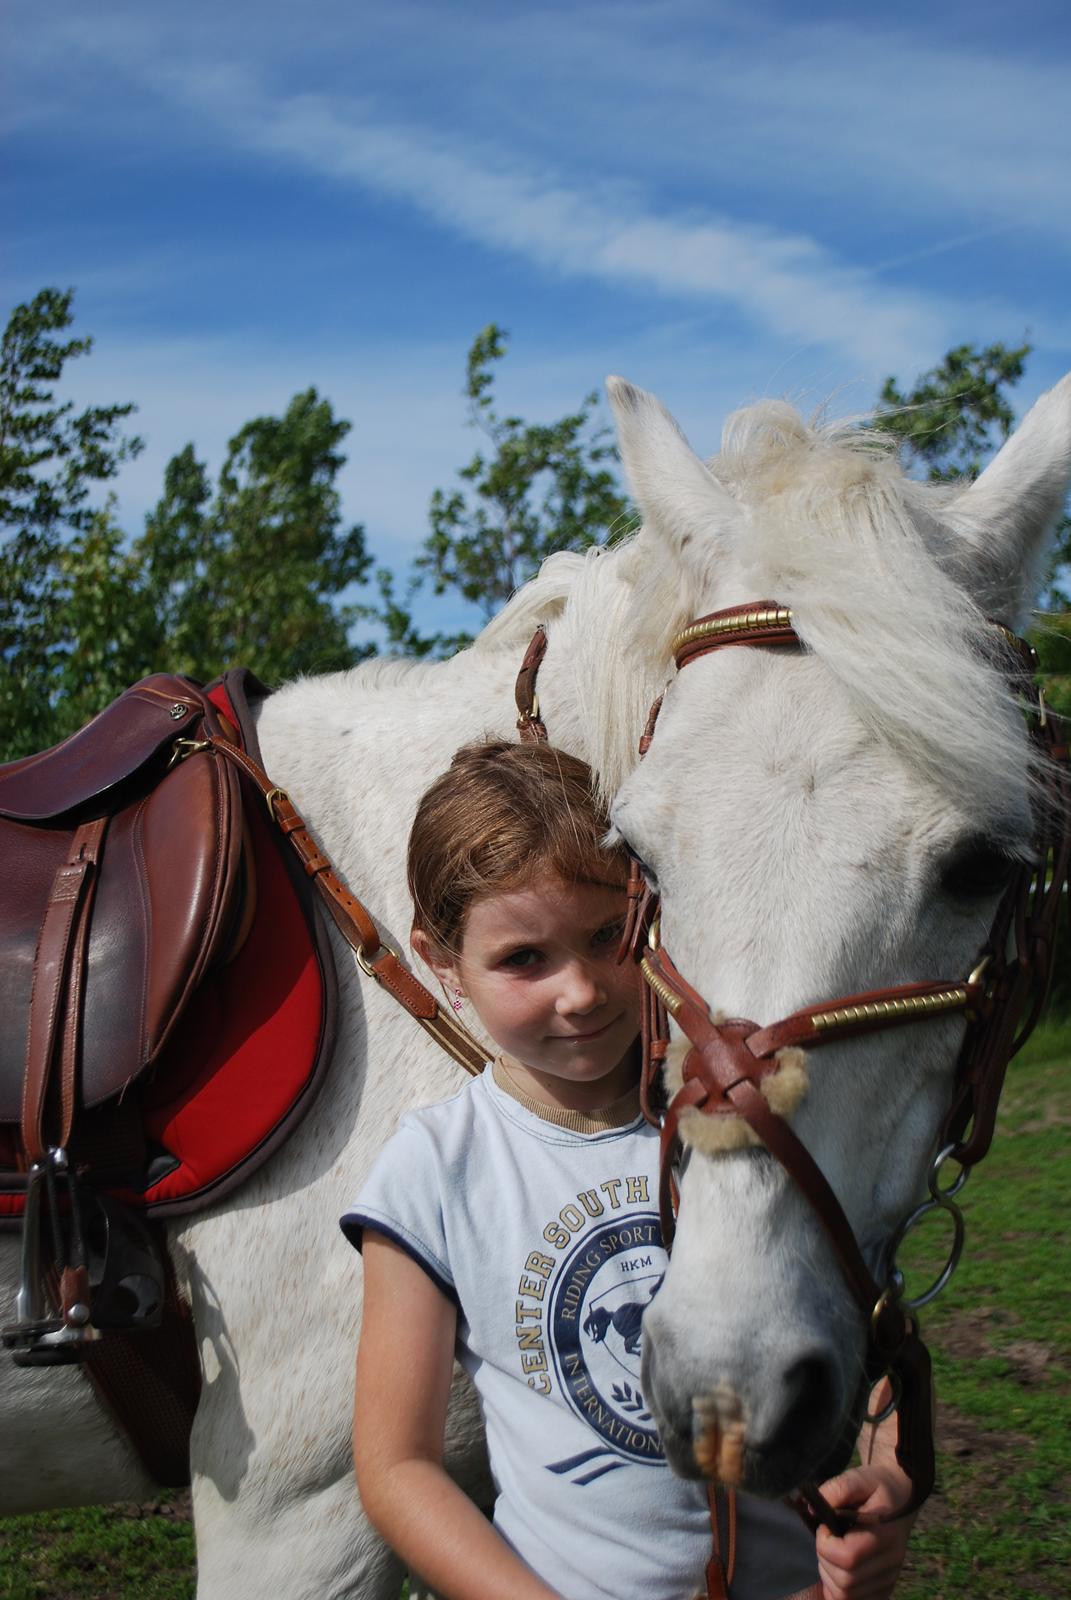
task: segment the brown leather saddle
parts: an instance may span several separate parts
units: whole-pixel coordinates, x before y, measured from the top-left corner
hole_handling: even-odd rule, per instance
[[[177,1306],[160,1233],[144,1214],[196,1209],[248,1174],[308,1106],[333,1044],[334,967],[306,880],[267,821],[254,816],[254,795],[236,764],[202,755],[211,739],[258,754],[248,697],[266,692],[250,673],[236,670],[207,690],[183,677],[157,673],[131,687],[84,728],[50,750],[0,768],[0,1016],[0,1221],[23,1223],[23,1266],[15,1316],[2,1335],[21,1365],[54,1364],[87,1356],[101,1335],[159,1328],[169,1300]],[[227,1106],[249,1102],[248,1077],[264,1065],[247,1059],[250,1005],[281,1015],[292,1079],[267,1086],[265,1120],[236,1135]],[[264,981],[286,999],[258,1001],[255,979],[265,970],[265,929],[253,927],[258,892],[289,925],[288,955],[297,977],[268,972]],[[284,1010],[294,995],[304,1008],[298,1021]]]
[[[240,895],[241,809],[237,774],[220,762],[183,761],[181,744],[200,728],[221,732],[222,720],[214,705],[189,680],[158,674],[135,685],[60,746],[0,769],[0,830],[8,869],[0,905],[0,1005],[7,1023],[0,1041],[0,1121],[18,1125],[30,1161],[40,1161],[47,1142],[68,1145],[76,1106],[89,1110],[120,1094],[155,1062],[193,989],[231,936]]]

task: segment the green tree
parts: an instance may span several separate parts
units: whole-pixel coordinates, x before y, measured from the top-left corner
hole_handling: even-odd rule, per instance
[[[0,759],[30,753],[67,735],[135,679],[164,667],[206,680],[237,661],[251,664],[267,681],[350,665],[369,651],[350,644],[350,627],[367,610],[349,600],[347,592],[365,579],[370,564],[360,525],[343,525],[336,477],[345,460],[339,447],[350,427],[313,388],[295,396],[282,417],[256,417],[235,434],[214,488],[190,444],[167,465],[162,498],[133,542],[116,525],[113,502],[92,504],[93,484],[109,479],[141,445],[119,431],[130,406],[92,407],[80,413],[54,395],[67,361],[89,351],[90,339],[55,339],[71,322],[71,295],[48,289],[14,312],[5,337],[0,405],[0,646],[6,671],[0,677]]]
[[[36,749],[49,742],[55,732],[54,701],[76,638],[64,629],[60,614],[70,607],[70,541],[99,539],[111,513],[91,503],[95,487],[115,476],[123,462],[141,450],[141,439],[123,434],[121,423],[135,410],[132,404],[75,408],[73,402],[57,400],[55,390],[67,362],[90,353],[91,338],[58,338],[72,325],[73,290],[45,289],[13,311],[5,329],[0,356],[0,625],[0,743],[12,753]]]
[[[53,617],[59,644],[53,655],[49,677],[51,723],[48,742],[54,742],[85,723],[131,683],[156,667],[157,628],[145,575],[115,519],[111,501],[81,530],[59,548],[55,562],[55,599]]]
[[[1032,348],[1028,343],[1012,350],[999,343],[980,349],[965,344],[950,350],[939,365],[919,378],[905,394],[892,376],[883,385],[874,424],[900,439],[908,463],[925,469],[931,481],[949,482],[978,476],[991,452],[1009,435],[1015,417],[1006,392],[1019,381]],[[1057,531],[1049,572],[1040,600],[1046,610],[1061,610],[1068,602],[1068,570],[1071,565],[1071,517],[1064,516]]]
[[[144,536],[132,546],[157,618],[160,657],[169,667],[203,679],[236,662],[250,664],[270,684],[293,675],[347,667],[368,653],[350,644],[350,628],[368,609],[338,598],[366,579],[370,565],[362,526],[344,526],[335,479],[345,459],[338,449],[351,424],[335,418],[331,404],[311,388],[293,397],[283,417],[261,417],[248,422],[231,441],[214,492],[191,444],[172,459],[166,470],[163,496],[147,519]]]
[[[478,451],[459,473],[464,488],[434,491],[429,512],[431,530],[416,564],[418,577],[429,578],[437,595],[451,588],[479,607],[489,620],[551,553],[563,549],[579,550],[621,536],[632,515],[612,466],[617,458],[610,430],[596,422],[597,393],[586,394],[578,410],[546,426],[498,413],[494,393],[494,364],[505,356],[509,336],[492,322],[476,337],[468,356],[466,390],[472,423],[488,437],[491,452]]]
[[[976,477],[993,447],[1009,435],[1015,417],[1006,392],[1020,380],[1031,345],[1010,349],[999,343],[980,349],[965,344],[950,350],[937,367],[922,375],[905,394],[894,377],[886,378],[876,410],[875,425],[900,439],[908,462],[925,469],[931,482]]]

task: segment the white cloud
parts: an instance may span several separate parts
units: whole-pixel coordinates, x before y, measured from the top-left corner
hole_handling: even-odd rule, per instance
[[[210,82],[214,69],[240,62],[273,98],[283,88],[322,96],[371,95],[384,119],[422,104],[430,123],[544,155],[558,170],[641,175],[646,182],[749,195],[760,205],[810,194],[824,210],[834,196],[874,219],[887,205],[895,216],[947,218],[950,232],[1000,222],[1030,227],[1066,245],[1071,241],[1071,209],[1066,203],[1071,130],[1065,62],[1044,21],[1022,13],[988,35],[970,0],[951,0],[929,24],[893,15],[802,21],[793,5],[715,4],[710,0],[578,0],[563,6],[528,0],[506,6],[459,0],[445,12],[438,0],[318,4],[315,29],[288,5],[259,5],[256,29],[240,8],[213,8],[197,0],[170,19],[113,4],[111,18],[91,20],[57,0],[64,35],[91,55],[114,61],[143,82],[173,61],[179,73]]]
[[[166,107],[167,141],[202,139],[305,168],[353,190],[401,200],[443,228],[483,247],[516,253],[553,275],[649,290],[691,305],[721,305],[788,345],[827,348],[869,371],[926,363],[947,340],[965,306],[893,280],[892,273],[997,230],[1028,226],[1061,247],[1071,240],[1071,208],[1066,203],[1069,115],[1063,67],[1023,42],[1018,50],[936,40],[936,29],[883,20],[800,22],[791,11],[698,0],[582,0],[575,4],[429,4],[427,0],[318,4],[314,24],[285,4],[222,8],[193,0],[178,13],[152,13],[114,0],[103,17],[59,0],[48,29],[19,32],[27,98],[47,87],[50,105],[93,106],[93,127],[117,117],[141,137]],[[969,295],[978,296],[985,263],[972,261]],[[105,100],[110,73],[131,88]],[[762,216],[797,218],[793,225],[758,226]],[[1006,313],[1012,327],[1035,318],[1019,309]]]
[[[702,407],[696,370],[713,369],[717,408],[744,397],[720,383],[712,336],[751,347],[731,368],[749,389],[766,373],[817,395],[857,372],[865,406],[878,377],[928,366],[953,339],[1065,328],[1067,322],[1030,286],[986,281],[985,244],[1028,219],[1057,243],[1071,232],[1071,209],[1054,198],[1066,185],[1067,97],[1057,91],[1064,69],[1038,53],[936,43],[917,27],[875,20],[814,24],[709,0],[580,0],[567,4],[462,0],[445,15],[439,0],[321,1],[314,19],[274,0],[222,8],[192,0],[177,13],[111,0],[103,15],[57,0],[46,25],[29,19],[17,31],[21,90],[30,102],[65,108],[66,125],[96,139],[121,129],[129,146],[156,139],[163,173],[169,156],[199,143],[241,174],[288,165],[333,181],[357,209],[368,194],[402,202],[443,230],[483,247],[539,266],[547,277],[645,291],[657,314],[689,319],[692,345],[640,352],[671,405]],[[259,408],[263,355],[258,345],[232,352],[244,375],[239,398],[214,356],[177,386],[165,414],[209,419],[219,410],[218,439]],[[916,288],[926,259],[979,243],[957,300]],[[628,367],[635,315],[624,332],[551,413],[564,408],[607,367]],[[304,350],[274,404],[315,375],[325,388],[334,353]],[[113,268],[147,310],[157,273],[129,260]],[[425,413],[429,428],[456,411],[461,350],[442,367],[450,398]],[[197,260],[240,245],[194,229],[190,241]],[[562,340],[574,349],[580,341],[564,295]],[[382,493],[383,516],[396,527],[395,494]],[[63,279],[88,284],[91,275],[74,264]],[[764,228],[752,219],[761,214],[795,220]],[[536,415],[538,400],[522,392],[518,409]],[[873,224],[888,206],[885,230],[876,241]]]
[[[837,347],[852,362],[877,367],[917,360],[940,346],[948,324],[948,308],[922,294],[900,291],[837,259],[814,239],[707,215],[676,215],[647,205],[629,186],[605,183],[587,188],[517,158],[429,129],[382,121],[363,104],[316,94],[270,97],[248,73],[220,65],[192,74],[177,64],[161,74],[169,92],[200,117],[210,117],[233,144],[307,167],[322,176],[407,202],[440,225],[481,245],[511,250],[555,273],[650,289],[696,302],[719,302],[740,311],[785,342]]]
[[[134,86],[158,84],[169,63],[192,81],[239,62],[273,98],[278,92],[374,96],[383,117],[405,118],[418,103],[430,123],[550,157],[558,170],[642,175],[646,181],[753,196],[758,206],[811,194],[822,209],[835,197],[868,215],[947,217],[950,234],[997,222],[1028,226],[1066,245],[1071,241],[1071,209],[1066,202],[1071,121],[1064,50],[1053,19],[1026,7],[985,17],[970,0],[949,0],[930,17],[868,12],[827,20],[804,19],[790,1],[572,0],[568,3],[416,0],[321,0],[310,13],[281,0],[218,7],[213,0],[189,0],[179,9],[145,8],[141,0],[113,0],[89,14],[79,0],[53,0],[46,22],[28,0],[9,0],[14,13],[11,86],[27,117],[92,98],[100,70],[116,69]],[[129,111],[119,98],[96,108],[107,119]]]

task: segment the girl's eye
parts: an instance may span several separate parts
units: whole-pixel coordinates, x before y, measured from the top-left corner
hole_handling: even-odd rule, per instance
[[[538,963],[541,954],[532,947],[525,947],[509,954],[503,961],[503,966],[517,970],[525,970]]]

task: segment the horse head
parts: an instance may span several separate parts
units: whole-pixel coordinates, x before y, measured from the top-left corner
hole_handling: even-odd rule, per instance
[[[1041,400],[973,486],[916,484],[870,431],[807,427],[788,406],[763,402],[729,420],[720,457],[705,466],[657,400],[616,379],[610,385],[624,463],[645,522],[628,556],[649,654],[690,616],[769,599],[789,609],[803,649],[721,648],[671,678],[647,755],[618,788],[611,815],[661,897],[661,937],[678,970],[717,1015],[765,1025],[824,1000],[922,981],[964,981],[974,966],[1011,873],[1034,852],[1038,766],[1007,673],[1007,644],[991,619],[1020,628],[1036,593],[1047,535],[1063,503],[1071,461],[1071,376]],[[665,1281],[644,1319],[644,1389],[673,1467],[687,1476],[718,1475],[746,1490],[776,1496],[845,1464],[866,1404],[866,1320],[812,1206],[739,1116],[697,1117],[680,1125],[685,1148],[678,1232]],[[839,1040],[786,1061],[779,1108],[831,1186],[877,1283],[887,1280],[890,1238],[924,1190],[966,1025],[961,1010],[890,1031]],[[665,1077],[677,1084],[688,1045],[674,1025]],[[656,616],[644,597],[677,597]]]

